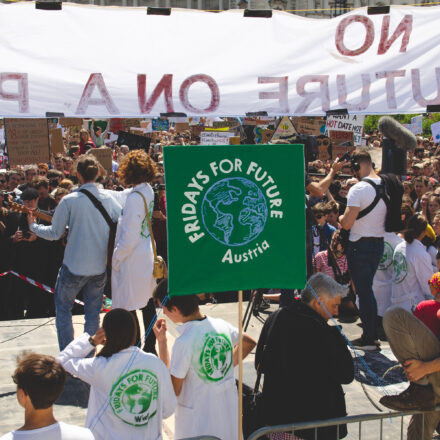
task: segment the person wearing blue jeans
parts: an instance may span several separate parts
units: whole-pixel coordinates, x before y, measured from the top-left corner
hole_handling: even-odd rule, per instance
[[[63,264],[59,272],[55,288],[56,324],[60,350],[64,349],[73,339],[72,310],[76,296],[82,291],[84,297],[85,327],[85,332],[94,335],[99,326],[99,316],[102,306],[103,292],[106,280],[107,252],[110,228],[103,215],[93,204],[89,195],[95,198],[102,206],[113,221],[117,221],[122,209],[120,204],[108,192],[98,189],[94,183],[98,175],[99,164],[93,155],[82,155],[77,162],[77,174],[80,185],[79,191],[75,191],[63,197],[56,209],[50,226],[36,225],[32,212],[28,217],[30,230],[40,237],[47,240],[58,240],[65,232],[67,226],[69,230],[68,239],[64,255]]]
[[[363,329],[363,335],[351,342],[355,347],[365,350],[378,350],[378,345],[376,337],[377,305],[372,287],[374,277],[383,254],[384,247],[385,223],[387,208],[383,199],[379,196],[383,190],[381,178],[375,173],[371,157],[367,151],[356,151],[351,157],[351,166],[359,182],[351,187],[347,195],[347,206],[345,212],[339,219],[342,228],[350,232],[347,248],[347,262],[356,293],[359,299],[359,312]]]
[[[363,328],[363,338],[368,341],[374,341],[376,337],[377,305],[373,290],[373,279],[382,257],[384,249],[384,243],[383,238],[370,237],[368,238],[362,238],[355,242],[349,242],[347,252],[347,261],[350,274],[356,290],[356,293],[359,299],[359,313]]]
[[[59,345],[61,352],[74,338],[74,334],[72,320],[72,309],[75,299],[79,292],[83,292],[85,319],[84,331],[90,335],[94,335],[99,327],[99,314],[102,308],[103,292],[107,278],[106,272],[100,275],[84,276],[79,276],[70,272],[67,266],[63,264],[60,269],[56,283],[55,288],[56,324]]]

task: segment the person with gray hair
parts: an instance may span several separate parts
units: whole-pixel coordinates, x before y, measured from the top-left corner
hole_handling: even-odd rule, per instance
[[[276,425],[327,419],[346,416],[345,399],[341,384],[350,384],[354,378],[354,367],[353,360],[345,340],[337,328],[328,324],[329,317],[338,315],[338,308],[342,298],[346,296],[348,289],[324,273],[318,273],[310,277],[300,299],[270,315],[265,324],[259,339],[255,360],[255,366],[264,376],[262,404],[265,425]],[[317,440],[338,439],[344,438],[347,434],[346,425],[339,425],[339,432],[336,426],[317,429]],[[295,431],[296,436],[307,440],[316,438],[314,430]],[[286,433],[283,438],[289,438],[290,434]]]

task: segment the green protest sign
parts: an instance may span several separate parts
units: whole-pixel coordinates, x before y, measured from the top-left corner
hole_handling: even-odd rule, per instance
[[[164,148],[164,161],[166,185],[169,271],[169,292],[170,296],[261,288],[303,288],[306,281],[304,160],[302,145],[245,145],[236,147],[226,146],[170,146]]]

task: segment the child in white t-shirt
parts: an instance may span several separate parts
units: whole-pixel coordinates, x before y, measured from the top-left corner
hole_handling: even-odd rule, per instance
[[[88,429],[59,422],[53,416],[53,405],[60,395],[63,389],[66,376],[66,372],[57,360],[51,356],[29,353],[19,358],[13,377],[14,382],[17,386],[17,399],[20,405],[25,408],[25,422],[22,427],[1,437],[0,440],[19,440],[23,439],[36,440],[93,440],[94,436]]]
[[[164,302],[169,287],[165,279],[156,289],[154,296],[159,305],[163,304],[164,314],[175,323],[181,324],[178,328],[180,335],[174,343],[170,360],[168,351],[165,319],[159,319],[153,328],[159,345],[159,356],[170,369],[171,377],[178,404],[175,415],[175,439],[179,439],[207,435],[215,436],[221,439],[233,440],[238,438],[238,395],[234,377],[233,367],[238,364],[238,348],[239,334],[237,329],[222,319],[214,319],[201,314],[197,296],[193,295],[169,298]],[[247,356],[257,343],[245,333],[243,339],[243,357]]]

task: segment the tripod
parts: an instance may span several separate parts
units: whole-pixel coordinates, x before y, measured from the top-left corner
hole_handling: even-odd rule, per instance
[[[267,289],[257,289],[252,291],[251,292],[251,296],[248,303],[244,316],[243,323],[243,331],[246,331],[249,325],[251,317],[253,316],[256,318],[263,324],[265,323],[265,319],[259,314],[261,313],[270,314],[270,311],[261,311],[260,308],[263,301],[263,294],[267,292]]]

